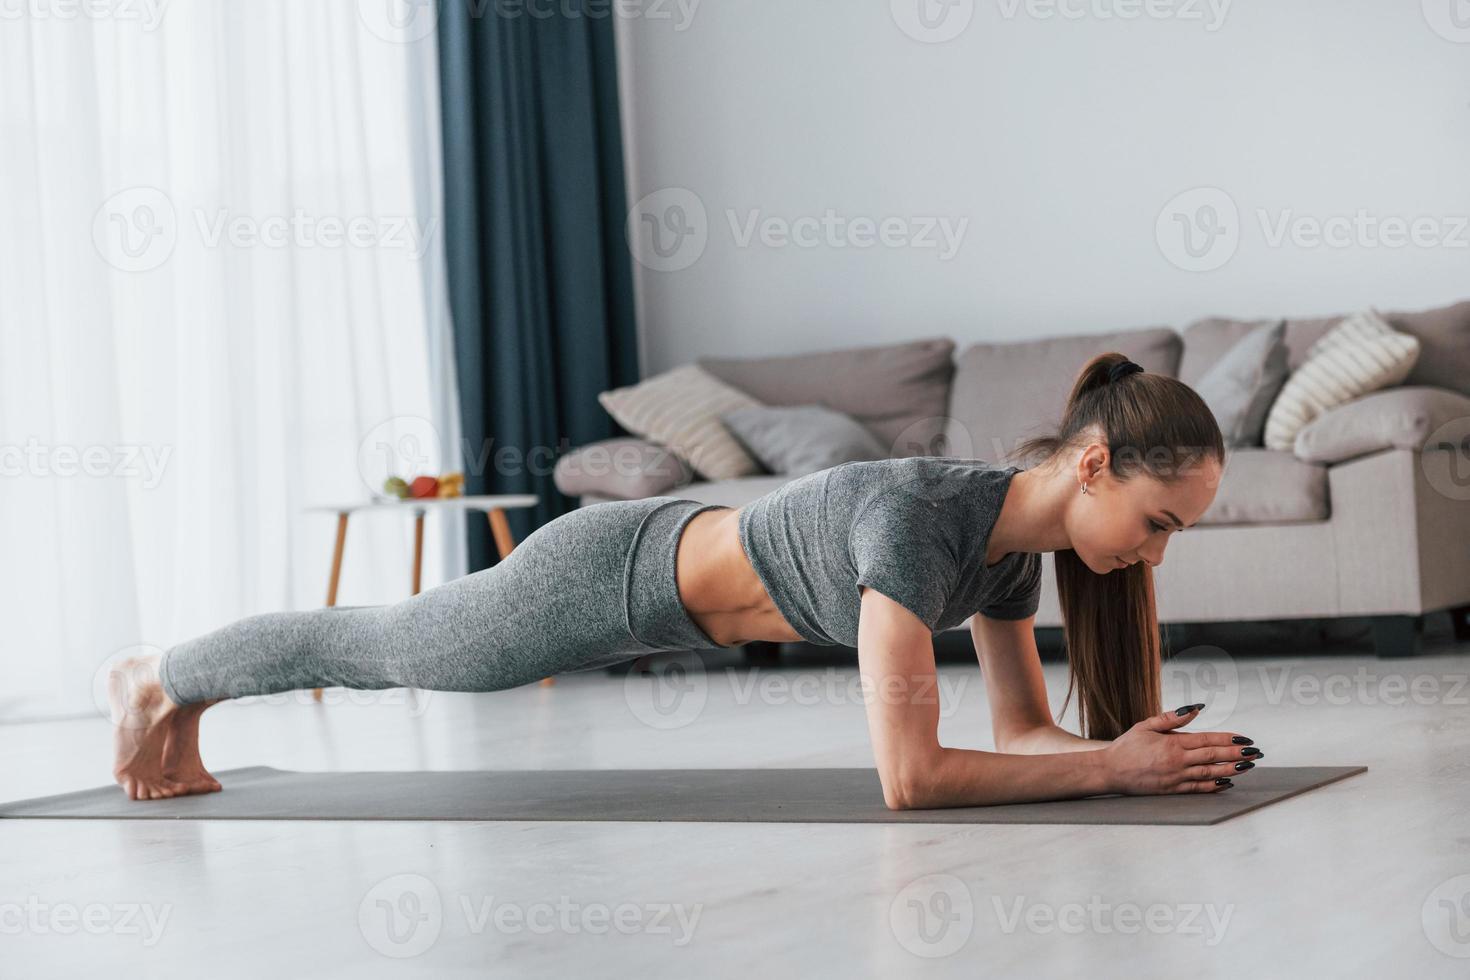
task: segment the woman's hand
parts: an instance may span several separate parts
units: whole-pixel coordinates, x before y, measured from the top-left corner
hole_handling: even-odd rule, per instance
[[[1202,702],[1139,721],[1102,750],[1111,785],[1110,792],[1132,795],[1154,795],[1196,792],[1215,792],[1233,786],[1229,777],[1247,770],[1264,755],[1257,749],[1249,748],[1253,740],[1231,732],[1174,732],[1196,718],[1203,706]]]

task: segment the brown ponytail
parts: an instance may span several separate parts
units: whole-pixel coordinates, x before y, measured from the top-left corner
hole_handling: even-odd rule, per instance
[[[1075,689],[1080,690],[1079,715],[1085,737],[1103,740],[1115,739],[1140,719],[1160,713],[1160,643],[1152,569],[1145,561],[1102,575],[1092,572],[1071,548],[1053,553],[1070,677],[1063,713]],[[1037,465],[1050,463],[1069,447],[1086,445],[1089,427],[1099,425],[1108,443],[1110,474],[1124,482],[1141,471],[1167,483],[1207,457],[1224,463],[1224,441],[1213,414],[1193,389],[1168,375],[1114,368],[1131,362],[1120,352],[1108,352],[1091,359],[1079,374],[1069,397],[1061,425],[1056,434],[1024,440],[1007,458],[1021,460],[1038,457]]]

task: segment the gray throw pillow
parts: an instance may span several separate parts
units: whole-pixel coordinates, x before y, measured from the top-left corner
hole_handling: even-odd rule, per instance
[[[742,408],[721,414],[720,420],[772,474],[801,475],[818,471],[844,462],[887,458],[888,453],[875,435],[847,414],[817,404],[786,407],[763,406]]]
[[[1250,331],[1201,376],[1193,386],[1215,416],[1227,447],[1261,446],[1266,418],[1271,406],[1288,378],[1288,350],[1284,340],[1286,321],[1264,324]]]

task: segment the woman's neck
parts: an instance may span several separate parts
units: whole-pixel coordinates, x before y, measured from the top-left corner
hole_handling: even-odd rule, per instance
[[[1073,494],[1078,493],[1078,487],[1070,478],[1060,472],[1033,469],[1019,471],[1011,479],[1003,505],[987,544],[986,564],[994,564],[1012,552],[1052,552],[1072,547],[1065,528],[1064,516]]]

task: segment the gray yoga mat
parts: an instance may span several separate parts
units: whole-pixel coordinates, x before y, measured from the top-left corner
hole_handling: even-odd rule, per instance
[[[1152,796],[1107,796],[1039,803],[897,811],[886,809],[875,769],[660,769],[495,771],[303,772],[253,766],[219,773],[223,792],[166,800],[133,802],[114,786],[0,805],[0,818],[95,819],[573,821],[779,822],[830,823],[1211,825],[1367,770],[1364,766],[1343,767],[1260,767],[1236,777],[1234,786],[1219,793]]]

